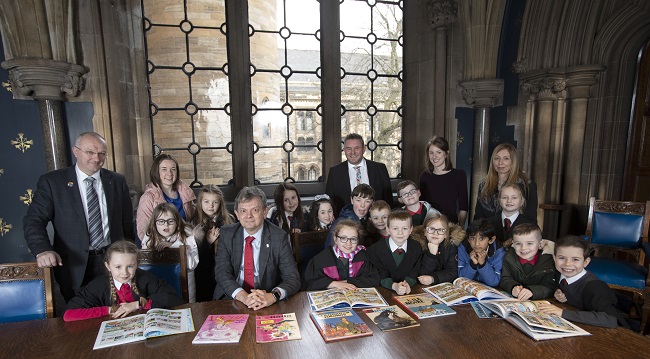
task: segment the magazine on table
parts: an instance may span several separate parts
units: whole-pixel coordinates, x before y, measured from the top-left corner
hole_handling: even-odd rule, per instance
[[[264,343],[280,341],[297,340],[301,339],[301,335],[295,313],[288,313],[284,314],[276,314],[272,315],[256,316],[256,339],[257,343]]]
[[[577,336],[591,335],[591,334],[563,318],[556,315],[539,312],[539,303],[550,304],[545,301],[490,301],[480,303],[510,323],[530,337],[537,341],[542,340],[559,338]]]
[[[493,300],[503,300],[512,299],[512,297],[506,294],[501,292],[496,289],[479,282],[465,278],[459,277],[452,283],[443,283],[422,289],[431,294],[449,306],[468,303],[476,301]]]
[[[394,305],[395,306],[391,306],[380,308],[372,308],[364,309],[363,312],[383,331],[389,331],[418,326],[420,325],[416,320],[411,317],[399,307]]]
[[[314,312],[310,313],[310,317],[316,326],[324,340],[327,342],[358,337],[369,336],[373,334],[368,325],[351,309],[344,309],[340,310]]]
[[[331,289],[322,291],[308,292],[309,303],[312,311],[330,310],[334,309],[355,308],[381,307],[389,305],[376,289],[372,288],[358,288],[354,290],[349,290]]]
[[[393,298],[399,305],[412,315],[419,319],[429,318],[456,314],[456,312],[448,306],[440,302],[439,300],[429,293],[423,293],[419,294],[416,294],[397,296]]]
[[[206,319],[203,325],[192,342],[194,344],[232,343],[237,343],[239,342],[249,316],[248,314],[227,314],[225,315],[209,315]]]
[[[145,314],[137,315],[119,319],[115,319],[102,322],[100,329],[93,348],[94,350],[118,345],[140,341],[150,338],[195,331],[190,308],[177,310],[155,309],[150,310]]]

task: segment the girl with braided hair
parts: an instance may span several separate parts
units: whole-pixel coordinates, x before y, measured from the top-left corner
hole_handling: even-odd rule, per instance
[[[73,321],[94,318],[109,315],[113,318],[122,318],[136,311],[175,306],[183,303],[172,286],[148,272],[137,268],[139,251],[134,243],[122,240],[111,244],[106,251],[104,262],[107,272],[107,276],[101,276],[94,279],[81,289],[70,301],[63,317],[64,321]]]

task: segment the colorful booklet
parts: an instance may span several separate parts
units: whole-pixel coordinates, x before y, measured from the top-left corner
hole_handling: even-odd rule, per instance
[[[503,300],[512,299],[512,297],[500,292],[494,288],[488,286],[482,283],[465,278],[459,277],[453,283],[442,283],[431,287],[423,288],[423,290],[433,295],[444,303],[450,306],[477,301],[490,300]]]
[[[549,303],[544,301],[513,301],[497,301],[483,302],[481,303],[536,341],[566,337],[592,335],[583,329],[556,315],[538,312],[538,303]]]
[[[479,302],[470,302],[471,305],[478,317],[483,319],[488,318],[500,318],[497,314],[493,312],[489,309]]]
[[[232,343],[238,343],[240,339],[249,316],[248,314],[233,314],[231,315],[209,315],[206,319],[203,325],[192,342],[192,344]]]
[[[310,316],[326,343],[327,342],[358,337],[369,336],[373,334],[368,325],[351,309],[317,312],[312,312]]]
[[[428,293],[424,293],[420,294],[397,296],[393,298],[397,303],[399,305],[412,315],[419,319],[456,314],[456,312],[448,306],[442,303],[432,295]]]
[[[151,309],[145,314],[138,315],[120,319],[104,321],[101,326],[93,348],[93,350],[118,345],[140,341],[149,338],[195,331],[190,308],[177,310]]]
[[[295,340],[301,339],[301,335],[295,313],[289,313],[285,314],[280,314],[261,316],[256,316],[256,339],[257,343],[263,343],[280,341]]]
[[[397,306],[391,306],[383,308],[374,308],[364,309],[363,312],[383,331],[389,331],[411,327],[420,326],[418,322]]]
[[[331,289],[322,291],[308,292],[309,303],[312,311],[328,310],[350,308],[358,308],[381,307],[389,305],[377,290],[378,289],[372,288],[358,288],[354,290],[347,290]]]

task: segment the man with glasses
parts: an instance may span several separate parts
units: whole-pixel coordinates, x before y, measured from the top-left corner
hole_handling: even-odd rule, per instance
[[[413,181],[405,180],[398,184],[396,189],[398,197],[398,201],[404,205],[402,208],[408,211],[412,218],[413,226],[417,226],[422,225],[427,217],[432,214],[439,214],[439,211],[431,206],[428,202],[419,200],[421,193]]]
[[[222,227],[216,255],[215,276],[217,283],[213,299],[235,299],[256,310],[269,306],[280,300],[285,299],[299,291],[301,286],[300,277],[290,244],[288,233],[265,219],[268,211],[266,194],[258,187],[244,187],[235,198],[234,212],[240,222]]]
[[[368,160],[363,157],[365,150],[365,145],[362,137],[359,134],[353,133],[345,137],[343,151],[347,160],[330,168],[327,177],[326,192],[334,202],[339,209],[350,203],[351,193],[354,188],[360,184],[369,184],[375,191],[375,200],[383,200],[392,206],[393,198],[390,180],[386,166],[382,163]]]
[[[103,256],[107,246],[115,241],[123,239],[133,239],[133,211],[126,180],[122,175],[102,168],[107,154],[107,145],[105,139],[95,132],[85,132],[78,136],[72,149],[76,162],[74,166],[49,172],[40,177],[30,206],[23,220],[25,240],[40,267],[53,267],[54,275],[66,303],[75,295],[75,291],[98,275],[104,275]],[[50,221],[53,227],[53,241],[48,237],[47,226]]]

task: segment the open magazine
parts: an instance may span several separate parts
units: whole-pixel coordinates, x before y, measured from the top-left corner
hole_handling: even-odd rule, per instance
[[[497,300],[512,299],[506,294],[502,293],[497,290],[482,283],[465,278],[459,277],[453,283],[443,283],[423,289],[449,306],[477,301],[490,300]]]
[[[177,310],[151,309],[145,314],[138,315],[120,319],[104,321],[101,326],[93,348],[94,350],[144,340],[148,338],[195,331],[190,308]]]
[[[308,292],[309,303],[312,311],[330,310],[334,309],[355,308],[380,307],[389,305],[375,288],[356,288],[358,289],[348,291],[336,289],[331,289],[322,291]]]
[[[571,323],[565,319],[553,314],[548,314],[539,312],[538,303],[549,303],[544,301],[513,301],[492,301],[482,302],[480,303],[516,327],[530,337],[537,341],[542,340],[576,336],[590,335],[591,334]]]
[[[442,303],[429,293],[422,293],[420,294],[413,294],[393,297],[394,300],[409,313],[419,319],[456,314],[456,312],[447,305]]]

